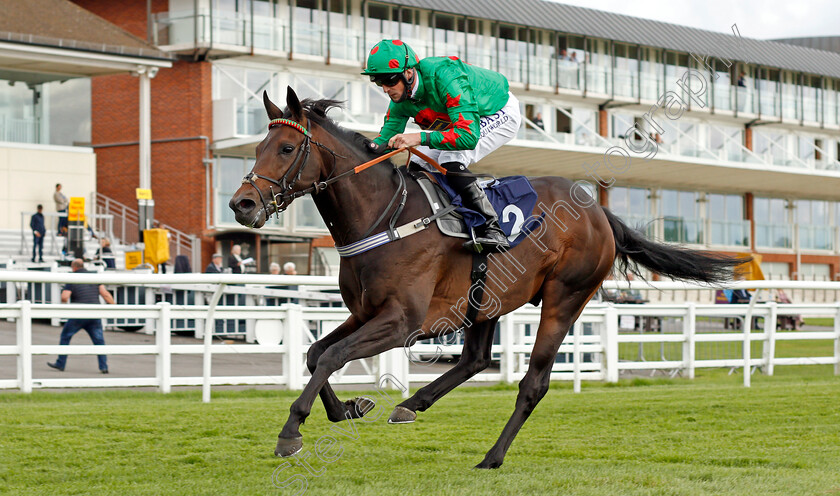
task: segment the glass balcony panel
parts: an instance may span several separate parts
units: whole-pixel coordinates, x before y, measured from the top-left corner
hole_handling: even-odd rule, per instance
[[[831,101],[827,101],[825,107],[825,123],[834,125],[838,125],[838,106],[836,100],[836,96],[837,95],[833,96]]]
[[[293,52],[300,54],[319,56],[325,56],[326,27],[325,26],[308,23],[299,22],[294,25],[293,32]]]
[[[513,52],[499,52],[499,72],[506,76],[509,81],[523,82],[524,84],[522,67],[524,62],[520,54]]]
[[[834,250],[833,235],[833,230],[832,226],[818,225],[799,224],[799,244],[801,249],[822,250]]]
[[[576,62],[567,60],[558,60],[558,84],[561,88],[574,89],[581,89],[580,80],[580,64]]]
[[[40,120],[37,118],[16,118],[6,115],[0,114],[0,141],[35,144],[40,143]]]
[[[664,239],[668,242],[696,244],[703,244],[703,222],[699,219],[695,219],[679,217],[672,217],[666,216],[663,221],[664,223]]]
[[[543,86],[552,86],[553,74],[553,66],[550,57],[543,57],[533,56],[529,62],[529,84]]]
[[[792,248],[793,232],[792,224],[781,224],[756,222],[755,226],[756,246],[766,248]]]
[[[331,58],[347,60],[358,60],[360,55],[361,36],[356,32],[345,28],[339,28],[331,27],[329,32],[330,42],[330,54]]]
[[[734,91],[733,86],[727,83],[727,84],[716,83],[714,87],[714,95],[715,109],[722,110],[732,110],[733,106],[732,106]]]
[[[586,86],[587,92],[610,94],[610,84],[609,67],[587,64],[586,67]]]
[[[638,97],[638,81],[639,73],[634,71],[624,69],[614,68],[614,73],[615,95],[624,96],[634,98]]]
[[[710,243],[715,245],[738,246],[750,246],[750,221],[725,221],[711,219],[710,224],[711,236]]]
[[[655,237],[655,229],[657,222],[662,219],[656,219],[646,215],[631,214],[625,213],[623,214],[617,214],[624,222],[628,226],[632,228],[642,230],[647,237]]]
[[[754,90],[752,88],[746,87],[736,86],[737,108],[738,112],[756,113],[756,106]]]
[[[817,99],[815,98],[804,97],[803,100],[804,116],[804,120],[814,122],[818,122],[818,112]]]
[[[760,108],[762,116],[779,116],[778,95],[775,91],[762,90],[760,98]]]
[[[642,93],[641,98],[648,100],[656,100],[659,98],[658,81],[656,74],[650,73],[640,73],[641,81],[641,87]]]
[[[494,69],[493,64],[493,51],[479,48],[468,47],[466,61],[471,64],[480,67],[488,69]]]

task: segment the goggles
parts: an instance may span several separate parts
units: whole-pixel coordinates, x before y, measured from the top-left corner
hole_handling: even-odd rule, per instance
[[[402,77],[402,73],[387,73],[389,74],[373,75],[370,76],[370,80],[375,84],[380,87],[385,86],[391,87],[396,85],[400,81]]]

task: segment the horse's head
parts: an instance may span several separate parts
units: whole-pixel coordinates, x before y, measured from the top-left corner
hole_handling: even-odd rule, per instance
[[[316,153],[316,147],[325,147],[313,139],[309,126],[311,122],[305,115],[304,108],[293,89],[289,86],[287,94],[287,108],[285,114],[274,104],[264,91],[264,103],[270,122],[267,137],[257,146],[255,164],[251,172],[244,177],[241,185],[230,201],[229,206],[234,211],[237,222],[250,227],[261,228],[273,213],[284,211],[295,197],[302,196],[317,186],[324,170],[323,153]]]

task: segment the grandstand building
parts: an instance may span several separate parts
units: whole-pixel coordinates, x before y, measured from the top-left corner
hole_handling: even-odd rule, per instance
[[[520,101],[525,122],[516,140],[473,167],[499,175],[558,175],[589,181],[599,202],[661,240],[729,253],[758,252],[767,278],[840,281],[840,114],[840,53],[772,41],[762,41],[539,0],[382,1],[364,0],[78,0],[74,3],[142,39],[173,59],[172,68],[162,68],[151,81],[151,181],[157,218],[176,229],[201,238],[203,258],[239,242],[265,272],[270,261],[297,260],[300,273],[333,273],[338,258],[311,199],[303,197],[257,232],[238,225],[226,204],[254,162],[254,149],[265,133],[267,121],[261,96],[264,89],[281,105],[288,84],[302,97],[346,100],[346,108],[331,115],[346,127],[374,136],[378,131],[389,101],[383,92],[359,74],[369,48],[381,38],[402,38],[422,56],[451,56],[504,73]],[[88,75],[89,98],[90,148],[96,151],[96,192],[125,205],[134,205],[139,178],[137,112],[141,86],[133,75]],[[45,116],[44,103],[27,97],[50,83],[34,81],[23,91],[2,71],[0,120],[26,106],[30,116]],[[11,133],[2,128],[0,142],[22,142],[29,147],[50,147],[52,135]],[[721,20],[722,32],[732,24]]]

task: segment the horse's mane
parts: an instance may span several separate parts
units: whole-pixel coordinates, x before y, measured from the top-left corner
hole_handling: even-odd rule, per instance
[[[329,133],[348,145],[348,147],[355,151],[366,161],[371,160],[380,156],[371,150],[367,145],[370,140],[361,134],[343,127],[336,122],[327,115],[328,111],[334,108],[343,109],[343,102],[332,99],[314,99],[308,98],[302,100],[301,104],[306,115],[309,119],[317,125],[325,129]],[[288,107],[283,110],[284,118],[292,118],[292,114]]]

